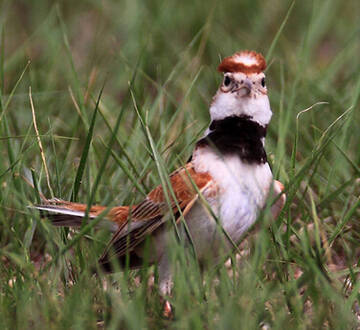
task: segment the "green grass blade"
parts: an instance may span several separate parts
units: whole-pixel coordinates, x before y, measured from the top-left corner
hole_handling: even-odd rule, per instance
[[[76,175],[74,183],[73,190],[71,198],[71,201],[76,201],[78,196],[78,194],[86,164],[88,157],[91,144],[93,137],[96,118],[100,101],[105,85],[104,84],[100,91],[98,97],[92,117],[88,132],[85,143],[84,148],[82,152],[80,161],[78,169]]]
[[[284,29],[292,11],[295,5],[295,1],[293,1],[290,6],[277,32],[272,42],[266,55],[266,60],[268,63],[271,58],[277,43],[280,36]]]

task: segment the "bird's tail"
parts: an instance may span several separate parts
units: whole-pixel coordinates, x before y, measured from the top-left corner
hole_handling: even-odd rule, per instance
[[[42,204],[31,206],[33,208],[40,210],[42,216],[48,218],[54,226],[69,227],[80,227],[86,214],[87,208],[86,204],[75,203],[57,199],[51,199]],[[88,214],[88,219],[90,220],[96,218],[103,212],[104,212],[104,219],[100,221],[101,224],[110,225],[110,229],[115,232],[121,223],[123,223],[128,218],[128,207],[114,207],[105,212],[107,208],[104,206],[95,205],[90,208]]]

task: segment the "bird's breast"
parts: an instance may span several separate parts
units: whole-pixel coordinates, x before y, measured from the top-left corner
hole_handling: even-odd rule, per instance
[[[216,183],[218,188],[218,192],[216,196],[212,196],[207,198],[209,204],[217,216],[223,227],[231,237],[233,241],[238,242],[242,236],[255,222],[260,210],[264,207],[270,188],[272,181],[272,174],[268,163],[260,164],[250,164],[243,162],[237,155],[231,155],[223,156],[215,152],[209,148],[198,148],[194,153],[193,161],[196,171],[203,172],[208,172]],[[190,227],[194,228],[195,234],[201,237],[196,239],[203,242],[200,250],[204,250],[206,245],[216,243],[212,241],[219,235],[214,234],[217,230],[215,220],[203,206],[199,203],[189,215],[189,221]]]

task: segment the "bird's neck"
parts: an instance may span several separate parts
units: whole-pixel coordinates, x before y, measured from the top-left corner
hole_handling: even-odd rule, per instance
[[[209,147],[213,149],[217,152],[223,155],[238,155],[242,161],[252,164],[263,164],[267,162],[266,153],[264,147],[264,140],[266,135],[267,127],[261,125],[249,116],[242,115],[240,116],[232,116],[217,120],[212,121],[207,132],[206,136],[197,142],[197,147]]]

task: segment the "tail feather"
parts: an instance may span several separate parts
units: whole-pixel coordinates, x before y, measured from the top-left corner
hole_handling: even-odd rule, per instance
[[[77,227],[81,226],[85,213],[83,212],[68,212],[68,210],[57,209],[51,208],[48,209],[44,207],[41,207],[35,206],[35,208],[39,209],[42,217],[46,217],[54,226],[63,227],[61,226],[72,227]],[[90,219],[94,217],[89,216]]]
[[[56,199],[45,202],[47,204],[35,205],[31,207],[37,209],[40,211],[42,217],[45,217],[50,220],[53,225],[59,227],[77,227],[81,226],[87,209],[87,205],[85,204],[74,203]],[[100,213],[107,208],[103,206],[92,206],[89,211],[88,217],[90,220],[96,218]],[[119,227],[110,216],[103,219],[100,224],[106,225],[110,226],[110,231],[116,231]]]

